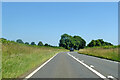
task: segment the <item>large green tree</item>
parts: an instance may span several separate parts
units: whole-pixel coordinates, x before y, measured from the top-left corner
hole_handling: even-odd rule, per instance
[[[63,48],[70,49],[72,47],[77,50],[78,50],[85,47],[86,43],[86,41],[79,36],[75,36],[71,37],[73,36],[67,34],[63,34],[62,36],[61,34],[61,38],[59,44],[60,47],[65,47]]]

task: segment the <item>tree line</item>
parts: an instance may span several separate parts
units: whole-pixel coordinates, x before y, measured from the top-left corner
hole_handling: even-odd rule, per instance
[[[97,40],[93,40],[86,46],[90,47],[101,46],[112,46],[114,45],[108,42],[103,41],[103,39],[99,39]]]
[[[114,45],[108,42],[103,41],[103,39],[91,40],[91,42],[86,46],[86,42],[82,37],[78,36],[72,36],[67,34],[63,34],[62,36],[61,34],[61,39],[59,40],[59,47],[60,47],[62,47],[66,49],[75,48],[73,49],[77,50],[81,49],[85,47],[90,47],[103,46],[112,46]],[[58,47],[58,46],[53,46],[46,43],[44,44],[43,45],[42,41],[39,41],[37,45],[35,42],[28,43],[30,42],[23,42],[22,39],[17,39],[16,42],[19,43],[29,45],[45,46],[56,47]],[[7,40],[3,38],[1,38],[4,40]]]
[[[91,42],[86,46],[86,42],[82,37],[78,36],[72,36],[67,34],[63,34],[62,36],[61,34],[61,38],[59,42],[59,46],[62,47],[67,48],[65,49],[70,49],[71,47],[77,50],[81,49],[85,47],[90,47],[101,46],[112,46],[114,45],[108,42],[103,41],[103,39],[91,40]]]
[[[37,45],[35,42],[32,42],[29,44],[29,42],[25,42],[25,44],[21,39],[17,39],[16,42],[19,43],[28,45],[32,45],[44,46],[48,46],[55,47],[46,43],[44,44],[41,42],[43,41],[39,41]]]

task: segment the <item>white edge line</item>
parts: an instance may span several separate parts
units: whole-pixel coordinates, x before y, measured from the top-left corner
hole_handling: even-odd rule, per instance
[[[73,56],[71,54],[67,53],[67,54],[80,63],[90,70],[96,74],[101,78],[105,79],[106,77],[97,71],[90,67],[84,63],[77,59]]]
[[[113,63],[120,63],[116,61],[109,60],[102,58],[91,56],[93,59],[93,57],[97,59],[104,60],[102,61],[107,61]]]
[[[35,70],[26,77],[24,78],[29,78],[33,75],[44,66],[54,58],[58,53],[56,54],[51,58],[48,60]]]
[[[104,59],[105,58],[101,59],[101,60],[107,61],[112,63],[120,63],[116,61],[108,60],[107,59]],[[100,59],[100,58],[99,58]]]
[[[97,59],[110,62],[113,63],[119,63],[119,62],[106,59],[93,56],[89,56],[82,54],[83,55],[88,57]]]

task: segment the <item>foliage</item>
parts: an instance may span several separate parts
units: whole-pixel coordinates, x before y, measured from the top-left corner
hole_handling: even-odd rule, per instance
[[[35,42],[31,42],[31,45],[36,45]]]
[[[120,48],[120,45],[117,46]]]
[[[43,46],[43,43],[40,41],[39,40],[38,46]]]
[[[72,47],[77,50],[78,50],[85,47],[86,43],[86,41],[79,36],[73,36],[73,37],[67,34],[63,34],[62,36],[61,34],[61,37],[59,45],[61,47],[65,47],[63,48],[70,49]]]
[[[30,45],[28,44],[30,43],[26,42],[23,44],[16,43],[15,41],[11,41],[4,38],[0,38],[0,42],[8,44],[11,43],[22,45],[24,45],[24,44],[28,46],[32,46],[35,47],[33,46],[37,47],[41,47],[41,46],[37,45]],[[62,47],[57,46],[53,46],[51,45],[46,43],[46,44],[42,46],[43,48],[44,46],[47,47],[45,46],[50,47],[60,49],[65,49]],[[34,44],[33,42],[32,44]]]
[[[28,41],[27,43],[26,41],[25,44],[29,45]]]
[[[17,43],[23,43],[21,44],[25,43],[20,39],[16,40]]]
[[[43,46],[49,46],[47,43]]]
[[[110,43],[106,42],[103,41],[103,39],[99,39],[97,40],[93,40],[87,45],[88,47],[101,46],[114,46]]]
[[[6,41],[6,39],[4,38],[0,38],[0,42],[5,43]]]

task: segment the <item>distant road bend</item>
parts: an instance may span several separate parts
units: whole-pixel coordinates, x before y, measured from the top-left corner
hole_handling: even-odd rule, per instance
[[[118,76],[118,62],[111,61],[107,60],[94,57],[81,54],[79,54],[76,52],[61,52],[63,53],[59,53],[54,56],[38,68],[26,77],[27,78],[96,78],[96,79],[98,78],[108,80],[117,80]]]

